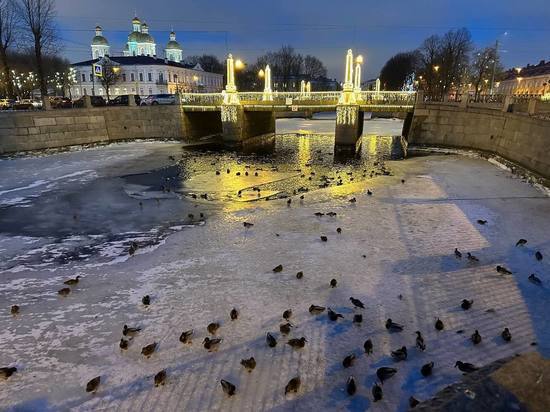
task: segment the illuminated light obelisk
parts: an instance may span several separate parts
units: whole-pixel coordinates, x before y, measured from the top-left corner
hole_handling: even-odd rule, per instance
[[[380,98],[380,93],[379,95],[380,89],[380,80],[381,79],[377,78],[375,84],[375,90],[376,92],[375,97],[376,99]]]
[[[309,80],[306,84],[306,97],[310,98],[311,96],[311,83]]]
[[[354,93],[357,100],[361,100],[361,63],[357,62],[355,67],[354,80]]]
[[[345,79],[343,86],[343,91],[340,100],[340,104],[355,104],[355,96],[353,92],[354,87],[353,80],[353,53],[351,49],[349,49],[346,56]]]
[[[304,94],[305,96],[306,86],[305,80],[301,80],[300,87],[300,93],[303,98]]]
[[[224,104],[240,104],[235,83],[235,79],[234,62],[232,54],[229,54],[227,58],[227,82],[225,90],[224,99]]]
[[[264,85],[263,100],[266,101],[272,101],[273,99],[271,83],[271,70],[269,66],[270,65],[266,65],[264,72],[265,86]]]

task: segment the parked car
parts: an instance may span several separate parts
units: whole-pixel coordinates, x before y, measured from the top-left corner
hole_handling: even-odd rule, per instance
[[[34,110],[42,108],[42,102],[38,100],[26,99],[22,99],[17,101],[16,101],[12,107],[16,110]]]
[[[101,107],[106,106],[106,102],[104,98],[101,96],[89,96],[90,98],[91,105],[94,107]],[[73,107],[77,108],[81,108],[84,107],[84,96],[73,102]]]
[[[129,99],[129,95],[120,95],[106,103],[110,106],[128,106]],[[134,95],[136,105],[140,106],[141,99],[139,95]]]
[[[50,97],[50,103],[52,108],[54,109],[71,108],[73,107],[71,99],[70,99],[66,97],[60,97],[56,96],[54,97]]]
[[[16,100],[12,99],[4,98],[5,99],[0,99],[0,110],[5,110],[12,109]]]
[[[141,105],[171,105],[175,104],[176,100],[176,98],[174,94],[158,94],[154,95],[150,95],[144,99],[142,100]]]

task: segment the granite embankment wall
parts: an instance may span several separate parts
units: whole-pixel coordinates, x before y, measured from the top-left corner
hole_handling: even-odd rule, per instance
[[[508,112],[494,108],[470,107],[461,107],[456,104],[445,103],[417,105],[408,135],[409,144],[423,146],[433,146],[468,149],[473,149],[496,154],[550,181],[550,121],[542,117],[530,116],[526,113],[518,113]]]
[[[22,151],[61,147],[73,145],[97,143],[106,143],[119,140],[146,138],[162,138],[183,139],[187,137],[193,138],[200,134],[207,134],[208,130],[198,132],[191,128],[200,123],[187,121],[186,115],[180,112],[179,106],[161,106],[135,107],[112,107],[20,112],[0,112],[0,154]]]

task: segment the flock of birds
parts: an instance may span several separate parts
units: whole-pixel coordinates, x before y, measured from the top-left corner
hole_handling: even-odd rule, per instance
[[[284,321],[279,326],[280,333],[287,339],[285,343],[297,351],[304,347],[309,342],[304,336],[297,338],[287,338],[296,325],[292,323],[293,311],[289,309],[283,312],[282,317]],[[384,398],[383,383],[393,377],[398,371],[395,367],[386,366],[376,369],[377,382],[370,388],[374,403]],[[210,352],[218,350],[224,339],[216,336],[221,325],[217,321],[207,325],[206,330],[210,336],[205,337],[202,343],[204,349]],[[128,349],[132,339],[142,331],[140,327],[124,325],[119,345],[122,352]],[[327,307],[312,304],[309,308],[310,316],[319,316],[325,313],[331,322],[337,322],[345,316]],[[360,299],[349,297],[354,310],[352,322],[357,324],[363,322],[363,315],[360,311],[366,308]],[[394,350],[390,354],[395,363],[407,360],[409,350],[406,345]],[[299,391],[302,383],[300,376],[295,376],[284,386],[284,394]],[[65,286],[58,291],[59,296],[68,296],[71,292],[71,287],[77,286],[80,280],[80,276],[64,281]],[[389,318],[385,323],[385,329],[390,333],[401,333],[406,327]],[[237,395],[237,387],[234,383],[221,379],[220,383],[222,391],[229,396]],[[470,363],[457,360],[454,366],[465,374],[477,371],[478,367]],[[141,354],[148,359],[158,350],[158,342],[153,342],[141,348]],[[282,342],[273,332],[266,332],[265,345],[273,349]],[[86,391],[95,393],[101,385],[101,376],[96,376],[86,384]],[[179,337],[181,343],[187,345],[192,344],[194,329],[183,330]],[[167,370],[163,369],[154,375],[154,386],[164,385],[168,377]],[[356,392],[358,385],[354,377],[350,376],[347,380],[345,391],[352,397]],[[250,373],[256,368],[257,363],[254,357],[240,360],[242,367]],[[416,331],[415,349],[424,352],[427,346],[421,331]],[[420,368],[421,376],[426,377],[432,375],[435,364],[431,360]],[[7,379],[17,372],[17,367],[0,367],[0,376]],[[372,339],[366,339],[363,345],[363,350],[366,356],[373,354],[375,347]],[[350,368],[356,360],[356,355],[352,353],[345,356],[342,361],[343,368]],[[484,339],[476,329],[469,337],[473,344],[477,345]],[[509,342],[513,339],[509,328],[504,328],[500,335],[504,342]],[[474,304],[473,300],[463,299],[459,306],[467,312]],[[229,314],[230,321],[237,321],[241,313],[234,307]],[[445,330],[444,322],[438,317],[434,324],[435,331]],[[541,287],[543,281],[534,274],[530,274],[528,280]],[[511,276],[511,271],[500,265],[495,268],[498,273]],[[140,246],[133,241],[128,250],[129,255],[133,255]],[[478,258],[468,251],[465,256],[471,263],[479,262]],[[413,408],[420,402],[412,395],[409,400],[409,407]],[[148,307],[151,303],[151,297],[147,295],[142,297],[142,304]],[[19,315],[20,307],[14,304],[11,308],[11,315]],[[337,279],[331,279],[327,287],[334,288],[338,287]],[[454,254],[457,259],[463,259],[463,253],[455,247]],[[519,239],[515,247],[521,247],[527,245],[527,240]],[[278,265],[271,270],[277,274],[283,271],[283,265]],[[255,224],[248,222],[242,222],[245,229],[251,229]],[[539,261],[543,259],[542,253],[538,250],[534,256]],[[303,279],[305,273],[301,271],[296,273],[296,279]],[[485,225],[488,221],[479,219],[477,224]],[[328,237],[323,235],[319,238],[324,242],[328,241]],[[327,212],[327,216],[335,216],[336,212]],[[357,198],[350,198],[349,203],[355,203]],[[329,179],[325,177],[323,185],[328,184]],[[326,214],[318,212],[314,214],[319,217]],[[337,233],[342,233],[342,229],[338,226]],[[374,195],[369,189],[367,195]],[[384,169],[382,174],[389,174]],[[459,329],[458,334],[465,333]],[[201,220],[205,216],[201,212]],[[291,199],[286,202],[290,205]],[[404,184],[406,180],[400,180]]]

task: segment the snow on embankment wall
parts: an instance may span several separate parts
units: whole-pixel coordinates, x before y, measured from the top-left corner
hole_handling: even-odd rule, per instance
[[[550,145],[550,120],[532,117],[525,114],[510,113],[495,109],[474,107],[459,107],[455,105],[443,104],[425,104],[415,108],[413,120],[409,135],[409,144],[416,145],[449,147],[469,149],[473,149],[496,154],[546,179],[550,179],[550,156],[548,156]]]
[[[60,147],[83,144],[88,144],[130,139],[151,138],[160,138],[181,139],[200,135],[203,131],[196,131],[197,125],[209,122],[187,122],[187,115],[181,112],[178,106],[148,106],[146,107],[114,107],[67,109],[27,112],[0,112],[0,154]]]

